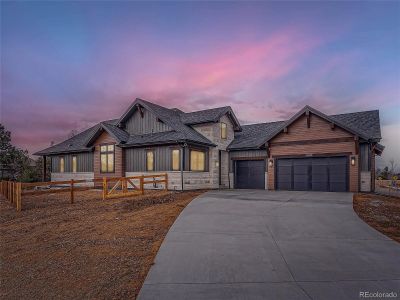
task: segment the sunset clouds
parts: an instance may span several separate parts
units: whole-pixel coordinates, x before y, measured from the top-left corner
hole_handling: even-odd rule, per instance
[[[59,3],[41,2],[2,2],[1,71],[1,121],[12,131],[14,143],[33,151],[46,147],[52,140],[59,141],[65,138],[71,130],[86,128],[99,121],[119,117],[135,97],[142,97],[168,107],[177,107],[188,111],[230,104],[241,121],[246,123],[263,122],[285,119],[307,104],[329,114],[361,110],[380,109],[383,126],[390,126],[390,133],[400,126],[400,60],[400,22],[396,13],[400,8],[396,2],[378,3],[319,3],[315,2],[299,3],[286,2],[222,3],[63,2]],[[390,155],[400,151],[398,142],[388,141]]]

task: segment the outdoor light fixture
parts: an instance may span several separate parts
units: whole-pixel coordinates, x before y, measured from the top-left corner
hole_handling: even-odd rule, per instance
[[[351,157],[351,165],[354,166],[355,166],[355,157]]]
[[[269,167],[272,167],[273,165],[273,161],[271,158],[268,163]]]

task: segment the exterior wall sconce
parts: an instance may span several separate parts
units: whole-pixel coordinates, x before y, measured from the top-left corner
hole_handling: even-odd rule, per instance
[[[355,158],[353,155],[351,158],[351,166],[355,166]]]
[[[216,168],[217,167],[219,167],[219,162],[217,160],[215,163]]]
[[[269,159],[268,164],[269,167],[272,167],[273,165],[273,159]]]

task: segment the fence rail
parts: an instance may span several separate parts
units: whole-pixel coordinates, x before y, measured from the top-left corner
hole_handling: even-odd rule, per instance
[[[400,187],[400,180],[376,180],[376,186],[383,187]]]
[[[69,192],[70,194],[70,203],[73,204],[75,197],[75,192],[87,190],[93,188],[93,186],[77,186],[78,184],[93,183],[95,187],[97,183],[102,184],[103,194],[103,200],[111,198],[116,198],[132,196],[140,194],[144,194],[145,185],[151,184],[156,185],[163,182],[165,191],[168,186],[168,175],[165,173],[161,174],[147,175],[143,176],[99,178],[86,180],[74,180],[41,182],[29,183],[24,183],[12,181],[0,181],[0,195],[3,195],[11,204],[15,205],[17,211],[22,211],[22,199],[24,195],[36,195]]]

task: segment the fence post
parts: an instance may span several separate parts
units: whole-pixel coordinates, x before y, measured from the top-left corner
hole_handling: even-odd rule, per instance
[[[103,177],[103,200],[107,199],[106,198],[107,188],[107,181],[106,177]]]
[[[144,193],[144,181],[143,174],[140,178],[140,189],[142,196]]]
[[[168,190],[168,173],[165,173],[165,190]]]
[[[23,183],[20,182],[16,183],[16,208],[19,213],[22,209],[22,184]]]
[[[72,205],[74,202],[74,181],[75,180],[71,179],[71,184],[70,182],[71,186],[70,193],[70,199]]]
[[[122,187],[123,193],[125,193],[126,195],[127,191],[127,181],[126,177],[123,177],[122,180],[121,185],[122,183]]]
[[[14,182],[11,182],[11,187],[10,192],[11,190],[10,197],[11,195],[10,199],[11,197],[11,201],[14,205],[15,200],[14,202]]]

